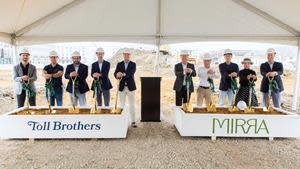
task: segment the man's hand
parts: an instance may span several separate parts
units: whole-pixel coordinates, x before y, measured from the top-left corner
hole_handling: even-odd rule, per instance
[[[79,75],[75,72],[77,71],[74,71],[70,73],[70,77],[77,77]]]
[[[276,72],[269,72],[265,75],[268,77],[272,77],[276,76]]]
[[[253,77],[252,76],[251,74],[247,76],[248,81],[249,80]]]
[[[206,72],[209,74],[214,74],[215,72],[211,69],[210,69]]]
[[[93,77],[96,78],[98,78],[102,76],[102,74],[100,73],[95,72],[94,74],[93,72]]]
[[[52,75],[52,77],[57,78],[64,76],[63,75],[63,71],[58,71],[58,72]]]
[[[118,79],[119,79],[123,77],[123,73],[121,72],[117,72],[116,77]]]
[[[25,75],[20,78],[24,81],[28,81],[29,80],[29,76]]]
[[[237,73],[235,72],[233,72],[228,75],[231,77],[237,77]]]
[[[50,79],[52,76],[52,74],[46,74],[44,75],[45,79],[49,80],[47,79]]]
[[[192,72],[192,69],[191,68],[187,68],[184,70],[186,74],[188,74]]]

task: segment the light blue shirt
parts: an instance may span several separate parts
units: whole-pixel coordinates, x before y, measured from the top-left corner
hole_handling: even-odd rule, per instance
[[[127,70],[128,65],[130,61],[127,62],[127,64],[124,60],[125,70]]]

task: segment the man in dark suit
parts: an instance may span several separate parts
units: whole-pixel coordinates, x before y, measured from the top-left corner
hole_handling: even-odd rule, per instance
[[[271,89],[271,94],[272,100],[274,107],[280,108],[281,102],[281,93],[284,89],[282,80],[280,76],[283,74],[283,67],[282,63],[278,62],[275,62],[274,59],[276,54],[275,49],[271,48],[267,50],[267,55],[268,61],[262,64],[261,63],[260,70],[261,74],[263,77],[260,90],[261,91],[263,95],[263,100],[262,105],[263,107],[270,106],[266,103],[268,103],[269,91],[269,80],[273,79],[274,82],[277,83],[277,89],[276,87]]]
[[[86,104],[86,92],[90,91],[89,90],[88,83],[87,85],[86,79],[88,76],[88,66],[80,62],[81,58],[81,56],[79,52],[78,51],[74,51],[72,55],[73,64],[68,65],[66,69],[65,76],[66,79],[69,79],[69,82],[68,82],[66,91],[69,93],[71,102],[72,102],[73,98],[72,91],[73,93],[73,87],[72,80],[75,80],[75,87],[74,85],[75,92],[75,96],[74,101],[75,105],[77,105],[79,100],[79,105],[81,106],[85,106]]]
[[[103,59],[104,55],[104,51],[101,47],[96,50],[96,54],[98,58],[98,61],[97,61],[92,64],[91,75],[94,79],[92,86],[92,90],[94,90],[94,86],[98,84],[96,93],[98,106],[102,106],[102,96],[103,94],[104,101],[104,105],[108,107],[110,102],[110,90],[112,87],[112,85],[108,76],[110,69],[110,63],[107,61]],[[96,81],[97,80],[98,80],[100,81]]]
[[[220,84],[219,88],[220,92],[219,104],[220,106],[224,106],[225,105],[226,97],[228,98],[228,105],[232,105],[233,90],[231,84],[232,79],[235,80],[238,74],[239,70],[239,68],[237,64],[231,62],[232,58],[232,52],[230,49],[226,49],[224,52],[224,56],[225,62],[220,64],[219,67],[219,69],[221,76]]]
[[[175,79],[173,90],[175,90],[176,102],[176,106],[180,106],[183,104],[181,103],[186,103],[188,102],[187,93],[187,88],[189,88],[189,95],[191,95],[191,94],[194,90],[193,82],[191,77],[195,77],[196,76],[196,72],[193,64],[189,63],[188,64],[189,52],[185,50],[183,50],[180,52],[181,62],[175,65],[174,69],[176,77],[176,81]]]
[[[131,122],[132,127],[137,127],[136,123],[135,114],[135,94],[136,86],[134,78],[134,75],[136,71],[136,63],[131,61],[130,62],[130,57],[131,53],[127,48],[123,53],[124,60],[123,61],[118,63],[115,70],[114,75],[116,79],[121,79],[119,87],[120,95],[120,99],[121,107],[124,109],[126,96],[128,97],[129,107],[129,111],[131,119],[132,124]]]

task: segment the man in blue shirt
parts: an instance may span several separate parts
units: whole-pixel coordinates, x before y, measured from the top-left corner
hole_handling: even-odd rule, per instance
[[[63,66],[62,66],[57,63],[58,59],[58,55],[56,51],[51,51],[49,55],[50,61],[51,62],[50,64],[45,66],[43,70],[43,75],[46,80],[46,97],[50,98],[50,105],[53,106],[55,105],[55,100],[56,102],[58,107],[63,105],[63,87],[62,78],[64,69]]]
[[[96,97],[98,105],[98,106],[102,106],[102,94],[104,99],[104,104],[107,108],[109,106],[110,100],[110,90],[112,87],[112,85],[109,78],[110,64],[110,63],[103,58],[105,53],[104,52],[103,48],[98,48],[96,51],[96,53],[98,60],[92,64],[91,73],[91,75],[94,79],[92,86],[92,90],[94,90],[97,88],[97,91],[94,91],[97,97]],[[99,84],[96,87],[95,85]]]
[[[267,50],[267,62],[261,64],[260,69],[261,74],[263,78],[261,82],[261,86],[260,91],[262,92],[263,98],[262,106],[265,107],[270,106],[268,103],[269,94],[272,98],[273,106],[277,108],[281,108],[281,94],[284,90],[283,81],[282,83],[281,75],[283,75],[283,64],[275,61],[275,57],[276,53],[274,49],[272,48],[271,48]],[[270,90],[269,87],[269,83],[271,83],[272,88]]]
[[[219,70],[221,75],[220,86],[219,85],[220,95],[219,104],[220,106],[224,106],[225,105],[226,97],[228,98],[228,105],[232,105],[232,99],[234,92],[235,89],[232,88],[231,81],[233,80],[235,81],[239,71],[238,65],[234,63],[231,62],[232,56],[232,52],[230,49],[226,49],[224,52],[224,56],[225,62],[220,64],[219,66]]]

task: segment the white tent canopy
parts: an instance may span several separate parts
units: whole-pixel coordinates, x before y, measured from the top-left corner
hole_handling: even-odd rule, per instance
[[[110,41],[144,43],[156,45],[181,42],[202,41],[247,41],[280,43],[300,46],[300,19],[299,0],[189,0],[0,0],[0,41],[8,42],[15,46],[48,43],[83,41]],[[300,69],[297,67],[297,76],[294,87],[296,94],[293,100],[293,109],[297,104],[297,98],[299,91],[299,81]],[[299,54],[297,60],[298,66],[300,63]]]
[[[111,41],[136,42],[156,44],[158,39],[162,43],[171,43],[191,41],[216,40],[262,41],[285,43],[296,45],[300,34],[300,10],[296,8],[300,6],[299,0],[225,0],[163,0],[0,0],[0,7],[1,12],[0,19],[0,37],[7,42],[14,40],[20,45],[36,44],[54,42],[83,41]]]

